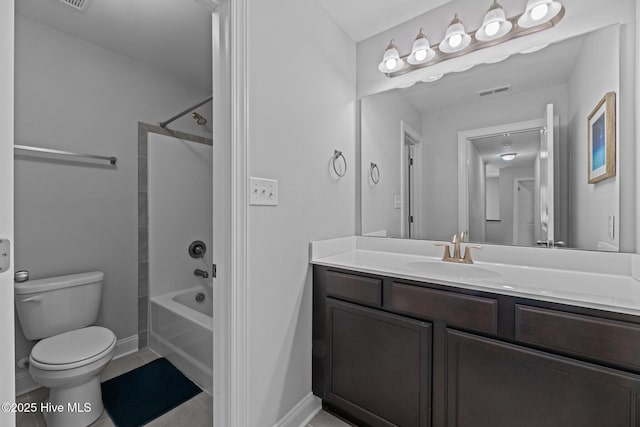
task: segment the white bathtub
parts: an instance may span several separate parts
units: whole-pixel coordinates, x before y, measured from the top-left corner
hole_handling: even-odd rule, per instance
[[[213,350],[212,346],[213,328],[211,288],[197,286],[192,288],[151,298],[150,311],[151,329],[149,335],[149,347],[170,361],[187,376],[209,394],[212,394],[213,379],[212,374]],[[196,297],[199,293],[204,294],[204,300],[200,302],[196,301]]]

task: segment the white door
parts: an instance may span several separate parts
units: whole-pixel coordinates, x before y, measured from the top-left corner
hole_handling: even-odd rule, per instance
[[[535,218],[534,203],[535,179],[516,179],[514,187],[514,218],[513,216],[514,225],[513,229],[514,233],[513,244],[519,246],[535,246],[535,237],[534,226]]]
[[[0,1],[0,8],[0,239],[10,241],[13,245],[13,117],[14,29],[14,1]],[[13,274],[12,247],[9,253],[11,260],[9,268],[0,272],[0,343],[0,404],[15,402],[14,335]],[[6,411],[4,405],[0,413],[0,426],[11,426],[15,424],[15,414]],[[4,257],[5,250],[0,250],[0,257]]]
[[[555,233],[554,226],[555,222],[554,215],[554,133],[554,108],[553,104],[548,104],[546,108],[545,121],[545,127],[541,139],[540,162],[540,207],[541,241],[550,246],[553,246]]]

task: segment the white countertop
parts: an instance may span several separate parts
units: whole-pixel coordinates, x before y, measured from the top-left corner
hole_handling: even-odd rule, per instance
[[[441,260],[441,255],[435,255],[432,242],[409,241],[405,243],[398,239],[356,237],[311,243],[311,263],[326,266],[417,281],[423,281],[455,287],[496,293],[628,314],[640,315],[640,282],[631,275],[637,255],[625,254],[603,254],[563,250],[547,260],[534,259],[539,252],[540,257],[548,257],[550,252],[537,248],[522,248],[498,246],[485,247],[483,260],[478,259],[473,265],[448,263]],[[501,255],[507,250],[510,256],[509,263],[496,262],[495,258]],[[586,257],[590,266],[579,269],[579,257]],[[563,262],[575,268],[571,269],[560,268]],[[522,254],[523,263],[513,263]],[[389,246],[388,251],[384,250],[386,242]],[[603,262],[601,267],[592,265]],[[422,248],[426,254],[418,254]]]

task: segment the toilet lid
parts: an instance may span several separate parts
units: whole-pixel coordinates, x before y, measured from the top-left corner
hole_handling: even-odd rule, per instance
[[[41,340],[32,348],[31,357],[37,362],[50,365],[64,365],[85,360],[93,357],[109,349],[114,343],[116,338],[112,331],[106,328],[94,326],[71,331]]]

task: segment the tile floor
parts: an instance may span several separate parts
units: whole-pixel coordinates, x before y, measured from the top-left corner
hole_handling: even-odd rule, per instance
[[[203,392],[148,424],[146,426],[155,427],[205,427],[212,426],[213,420],[213,405],[212,398]],[[101,380],[105,381],[141,366],[160,357],[147,347],[137,352],[112,361],[102,373]],[[44,419],[41,413],[18,413],[16,420],[16,427],[45,427]],[[48,397],[48,390],[42,388],[17,397],[17,402],[31,402],[40,403]],[[105,411],[99,419],[94,422],[90,427],[110,427],[114,426]],[[324,423],[316,427],[325,427]]]
[[[351,425],[323,410],[321,410],[307,425],[306,427],[351,427]]]
[[[150,427],[208,427],[213,425],[213,405],[212,398],[203,392],[178,407],[147,424]],[[145,348],[137,352],[112,361],[102,373],[101,378],[103,382],[117,376],[141,366],[160,357],[149,349]],[[320,411],[305,427],[351,427],[348,424],[325,411]],[[16,427],[45,427],[44,419],[41,413],[18,413],[16,421]],[[41,388],[17,397],[17,402],[31,402],[40,403],[48,397],[48,389]],[[114,426],[105,411],[99,419],[94,422],[90,427],[110,427]]]

